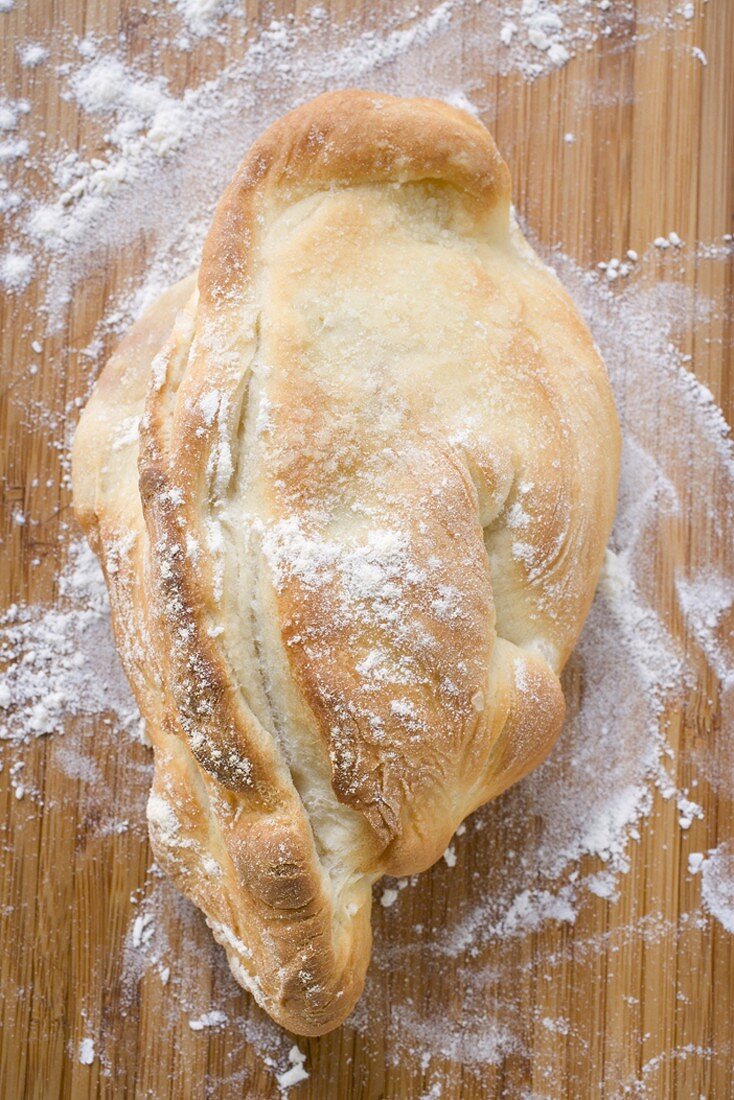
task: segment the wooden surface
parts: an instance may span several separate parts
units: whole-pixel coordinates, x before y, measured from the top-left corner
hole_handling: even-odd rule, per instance
[[[101,779],[91,786],[59,766],[64,736],[42,738],[27,750],[25,774],[43,797],[16,800],[4,768],[0,798],[2,849],[0,924],[0,1095],[6,1100],[26,1098],[149,1097],[160,1100],[278,1096],[275,1079],[251,1037],[270,1034],[266,1020],[231,980],[201,918],[152,877],[143,823],[147,750],[127,737],[116,740],[101,719],[74,721],[73,735],[94,755]],[[700,908],[698,882],[686,873],[687,851],[705,851],[734,834],[734,807],[701,781],[696,793],[706,815],[682,835],[674,804],[657,797],[615,904],[592,898],[573,925],[546,924],[537,934],[483,948],[479,958],[442,959],[441,970],[373,966],[368,993],[371,1020],[379,1020],[379,1005],[411,1004],[455,1023],[465,1009],[461,967],[482,967],[488,976],[480,1009],[503,1020],[508,982],[515,990],[513,1026],[520,1039],[497,1064],[469,1073],[459,1056],[434,1054],[423,1070],[419,1051],[391,1057],[384,1030],[344,1028],[320,1040],[301,1041],[310,1076],[291,1096],[320,1098],[609,1097],[620,1095],[722,1099],[733,1096],[734,941],[715,920],[680,920]],[[687,29],[666,30],[660,18],[640,42],[601,40],[561,70],[534,82],[482,72],[473,50],[471,76],[513,175],[516,204],[541,243],[556,243],[586,267],[673,228],[687,241],[712,240],[732,230],[734,183],[734,3],[712,0]],[[35,289],[3,304],[3,429],[6,445],[1,587],[3,600],[52,601],[61,543],[74,532],[53,431],[43,423],[29,429],[23,408],[7,398],[17,369],[28,398],[62,410],[86,385],[78,349],[90,338],[111,291],[145,268],[145,240],[137,250],[111,251],[107,268],[78,289],[62,332],[46,341],[37,377],[25,373],[37,327]],[[124,0],[33,0],[2,17],[5,80],[47,120],[47,138],[36,137],[35,153],[53,150],[63,136],[74,149],[90,138],[73,105],[59,101],[57,77],[49,68],[20,69],[14,44],[28,38],[48,40],[48,26],[66,24],[80,33],[128,31],[128,49],[155,72],[155,59],[146,54],[146,19]],[[191,973],[188,1004],[206,1007],[214,996],[243,1027],[194,1033],[187,1024],[193,1009],[177,1008],[175,980],[166,988],[152,969],[137,983],[123,968],[124,946],[140,897],[156,889],[171,903],[165,923],[169,957],[183,959]],[[438,866],[402,897],[396,911],[375,908],[376,943],[390,936],[408,942],[415,922],[439,925],[463,894],[477,890],[472,871],[495,868],[505,839],[482,830],[468,836],[455,869]],[[716,682],[699,664],[700,678],[668,719],[680,786],[689,786],[695,774],[692,751],[722,736]],[[717,311],[689,335],[697,371],[732,422],[731,323]],[[237,47],[231,43],[181,58],[182,71],[167,70],[179,89],[220,65]],[[731,303],[732,267],[719,264],[687,269],[686,279],[718,302]],[[658,545],[656,562],[663,610],[676,560],[685,556],[688,534],[682,521],[675,545]],[[128,830],[112,836],[102,827],[99,792],[137,817]],[[94,1035],[98,1057],[90,1067],[79,1063],[78,1042]],[[10,523],[15,506],[41,522],[21,527]],[[568,1021],[564,1034],[541,1025],[547,1018]],[[707,67],[690,60],[694,43],[707,55]],[[251,5],[253,25],[270,17]],[[639,3],[639,26],[654,6]],[[280,1070],[287,1045],[273,1051]],[[659,931],[644,934],[646,915]]]

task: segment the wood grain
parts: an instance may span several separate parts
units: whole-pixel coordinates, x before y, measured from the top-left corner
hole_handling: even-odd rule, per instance
[[[67,735],[41,738],[25,753],[25,776],[41,797],[16,800],[4,768],[0,796],[3,859],[0,871],[0,1095],[7,1100],[34,1098],[148,1097],[160,1100],[278,1096],[274,1075],[247,1037],[268,1023],[229,977],[202,919],[155,878],[143,823],[148,751],[100,719],[76,719]],[[342,1098],[615,1097],[625,1095],[723,1100],[734,1095],[734,941],[716,921],[690,919],[699,908],[699,884],[687,874],[687,852],[704,851],[734,835],[734,806],[701,780],[696,795],[706,815],[681,834],[674,803],[657,797],[615,904],[593,898],[572,925],[546,925],[534,935],[483,948],[480,959],[443,960],[441,972],[373,966],[367,996],[371,1020],[387,1019],[391,1006],[411,1004],[455,1024],[463,1018],[461,965],[477,965],[487,973],[482,1010],[502,1023],[507,983],[513,983],[517,1042],[479,1076],[454,1057],[389,1056],[385,1028],[365,1035],[350,1027],[300,1045],[308,1057],[309,1079],[290,1094],[299,1098]],[[689,28],[665,29],[660,2],[632,4],[641,33],[638,41],[600,41],[561,70],[532,83],[477,68],[464,75],[494,109],[486,119],[512,169],[516,205],[541,243],[561,245],[584,266],[644,245],[673,227],[686,241],[711,240],[731,231],[734,208],[734,3],[712,0]],[[61,332],[45,339],[41,358],[29,346],[37,333],[38,287],[2,303],[3,562],[1,599],[48,603],[55,598],[57,567],[64,543],[75,534],[59,428],[31,412],[35,401],[63,415],[88,384],[80,349],[88,342],[111,294],[146,268],[146,240],[139,247],[110,254],[108,263],[78,286]],[[49,25],[110,36],[125,28],[128,55],[152,73],[157,71],[147,14],[124,0],[32,0],[1,16],[3,69],[11,94],[27,98],[47,137],[36,136],[31,153],[43,159],[63,140],[90,155],[99,136],[60,95],[59,77],[51,67],[22,69],[14,45],[27,39],[47,40]],[[496,827],[471,830],[453,871],[440,864],[403,895],[395,911],[375,907],[375,939],[409,943],[415,923],[436,926],[498,868],[505,839],[500,813],[488,819]],[[139,980],[124,967],[124,944],[141,895],[157,889],[168,907],[164,930],[170,954],[188,968],[187,1005],[226,1002],[228,1015],[250,1027],[194,1032],[187,1025],[193,1010],[177,1002],[175,976],[166,988],[153,968]],[[696,780],[695,751],[724,737],[716,682],[693,647],[688,648],[698,678],[685,699],[666,716],[681,787]],[[730,421],[733,411],[731,310],[720,309],[690,331],[687,350]],[[704,532],[691,530],[684,514],[674,528],[660,531],[654,559],[661,612],[675,621],[670,576]],[[219,69],[238,47],[230,42],[163,64],[176,92]],[[731,265],[689,265],[684,275],[695,293],[731,305]],[[98,780],[71,778],[61,759],[68,735],[96,761]],[[106,831],[101,789],[111,808],[125,805],[131,828],[118,834]],[[383,9],[366,3],[332,5],[332,23]],[[247,7],[253,28],[291,9],[278,4]],[[78,1042],[94,1034],[101,1057],[88,1067],[77,1059]],[[564,1034],[544,1027],[545,1019],[568,1021]],[[33,520],[21,527],[10,518],[18,507]],[[694,43],[706,52],[707,67],[691,59]],[[39,361],[37,376],[26,373],[30,361]]]

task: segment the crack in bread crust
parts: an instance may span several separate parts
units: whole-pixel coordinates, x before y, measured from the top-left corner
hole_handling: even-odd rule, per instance
[[[604,370],[587,331],[557,280],[536,258],[511,222],[509,174],[486,130],[476,120],[442,103],[351,91],[325,95],[280,119],[253,145],[217,208],[197,277],[167,292],[134,329],[105,369],[80,422],[74,448],[74,505],[108,576],[117,641],[155,748],[155,777],[148,813],[156,858],[205,914],[236,975],[275,1019],[296,1032],[320,1035],[345,1019],[360,994],[369,957],[371,885],[382,873],[412,874],[437,860],[463,818],[540,763],[559,733],[564,707],[558,677],[589,609],[614,511],[619,455],[619,430]],[[140,447],[120,429],[140,416]]]

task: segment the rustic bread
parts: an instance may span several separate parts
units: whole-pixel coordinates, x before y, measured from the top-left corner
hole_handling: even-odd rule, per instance
[[[320,1034],[343,1022],[360,994],[370,953],[371,886],[380,876],[418,873],[440,857],[461,820],[541,762],[557,737],[565,710],[558,677],[588,613],[615,507],[620,434],[605,371],[589,334],[557,277],[539,262],[512,221],[509,172],[480,122],[440,102],[344,91],[320,97],[280,119],[253,145],[217,208],[198,274],[166,292],[131,332],[105,369],[81,418],[73,454],[75,507],[108,578],[117,642],[154,746],[155,776],[147,813],[155,856],[185,894],[201,907],[237,978],[278,1022],[301,1034]]]

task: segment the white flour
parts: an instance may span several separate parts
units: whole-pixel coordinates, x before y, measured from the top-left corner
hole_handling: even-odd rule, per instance
[[[702,877],[702,895],[705,907],[720,923],[726,931],[734,934],[734,842],[723,843],[713,850],[704,861],[701,869]]]
[[[189,30],[196,36],[205,36],[215,31],[223,16],[236,12],[238,7],[237,0],[171,0],[185,22]]]
[[[0,256],[0,282],[7,292],[18,292],[24,290],[29,284],[32,278],[33,266],[32,255],[17,252],[11,249]]]
[[[107,595],[101,571],[91,551],[83,540],[70,545],[67,563],[59,578],[59,599],[57,605],[48,608],[12,605],[0,618],[0,658],[5,668],[0,690],[0,739],[16,742],[61,731],[65,720],[70,716],[113,713],[122,728],[137,732],[139,716],[116,655],[111,635]]]
[[[84,1065],[90,1065],[94,1063],[95,1059],[95,1050],[94,1041],[89,1038],[85,1038],[79,1043],[78,1058],[79,1062]]]
[[[677,585],[680,607],[692,636],[698,644],[709,666],[716,675],[725,691],[734,686],[734,664],[732,660],[732,630],[726,631],[723,625],[734,603],[734,579],[713,572],[703,572],[692,582],[680,578]]]
[[[625,432],[620,506],[600,588],[566,679],[583,674],[583,698],[546,765],[497,802],[474,815],[433,872],[451,900],[435,925],[400,930],[401,914],[424,879],[382,884],[372,977],[350,1024],[365,1037],[385,1034],[389,1059],[423,1069],[439,1055],[474,1072],[523,1049],[515,992],[519,975],[508,951],[499,1000],[482,953],[498,940],[515,943],[548,922],[573,923],[597,897],[613,901],[656,796],[677,801],[683,833],[701,815],[694,791],[676,789],[665,715],[704,676],[724,686],[724,706],[734,711],[731,618],[734,583],[727,548],[733,546],[730,510],[712,512],[712,501],[734,500],[734,457],[722,414],[680,350],[687,332],[723,305],[694,299],[682,280],[693,264],[718,263],[731,254],[731,239],[686,244],[662,225],[666,245],[632,240],[626,258],[587,272],[562,253],[545,253],[579,302],[609,367]],[[8,243],[0,261],[0,279],[6,291],[19,295],[35,277],[46,299],[32,348],[37,356],[50,329],[61,331],[71,297],[112,258],[148,240],[145,275],[107,299],[104,315],[86,350],[90,382],[117,334],[163,286],[192,268],[215,201],[252,137],[284,109],[328,87],[359,83],[385,90],[438,95],[491,121],[494,106],[482,89],[464,85],[464,70],[508,74],[508,82],[535,79],[607,37],[623,49],[633,32],[630,5],[532,0],[497,5],[447,2],[394,13],[389,26],[329,27],[324,10],[315,6],[302,19],[251,30],[230,0],[178,0],[156,6],[156,19],[169,35],[158,50],[194,50],[210,36],[244,35],[236,60],[194,88],[176,92],[143,61],[133,64],[116,43],[63,37],[19,45],[22,64],[56,66],[60,92],[101,135],[90,156],[61,151],[26,173],[21,165],[37,122],[24,100],[0,101],[1,157],[20,168],[11,180],[0,180],[0,208],[8,220]],[[8,668],[0,690],[0,737],[16,797],[40,798],[23,754],[37,736],[61,733],[68,719],[104,714],[137,739],[137,715],[114,652],[102,576],[85,544],[74,542],[60,568],[58,605],[12,607],[0,620],[0,656]],[[256,1049],[284,1091],[309,1072],[287,1036],[261,1014],[242,1016],[240,995],[198,915],[152,870],[128,933],[117,979],[131,1004],[141,975],[153,971],[165,988],[171,1013],[160,1024],[169,1038],[181,1020],[201,1035],[227,1021],[228,1042]],[[100,833],[141,830],[148,769],[126,768],[127,801],[112,807],[89,743],[75,725],[55,742],[54,766],[84,781],[99,808]],[[684,937],[703,920],[734,932],[732,847],[724,843],[694,864],[706,914],[683,919],[675,934]],[[377,975],[431,966],[445,973],[447,1004],[457,986],[465,1006],[459,1023],[399,995],[385,1008]],[[50,434],[66,460],[73,404],[61,410],[33,407],[28,396],[35,364],[29,362],[27,376],[13,393],[31,423]],[[701,779],[734,792],[734,740],[722,734],[714,748],[700,747],[695,760]],[[690,568],[670,580],[653,573],[651,547],[676,538],[690,516]],[[636,26],[638,36],[697,27],[698,13],[661,7],[658,21]],[[624,934],[651,942],[673,931],[653,916],[640,919]],[[659,615],[661,583],[677,595],[682,631]],[[88,1064],[105,1052],[100,1028],[73,1055]],[[214,977],[206,1001],[189,971],[199,958]],[[611,945],[602,937],[574,948],[595,957]],[[174,921],[187,950],[174,956],[167,931]],[[562,1018],[537,1021],[551,1033],[565,1034]],[[459,899],[451,898],[451,875],[469,883]],[[663,255],[669,275],[656,280],[651,273]],[[481,872],[469,873],[479,851],[486,859]],[[32,512],[15,517],[22,527],[36,522]],[[495,835],[504,838],[501,859],[491,844]],[[437,1078],[424,1095],[441,1095]]]

